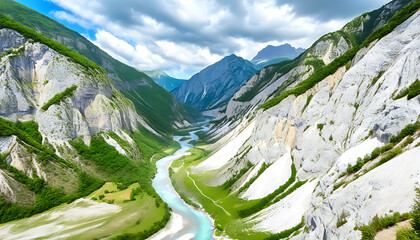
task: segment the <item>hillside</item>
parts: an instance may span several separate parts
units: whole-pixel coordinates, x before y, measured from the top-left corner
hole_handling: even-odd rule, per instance
[[[405,1],[393,1],[379,10],[384,13],[376,15],[384,25],[371,32],[360,45],[352,41],[352,35],[345,32],[328,34],[313,44],[292,67],[280,64],[278,70],[272,66],[262,70],[250,79],[235,95],[230,101],[223,117],[215,121],[209,135],[215,143],[193,150],[192,156],[172,165],[176,181],[182,194],[186,194],[191,202],[199,204],[215,219],[216,235],[237,239],[251,238],[256,239],[373,239],[377,233],[391,226],[397,228],[397,223],[402,224],[410,217],[415,198],[420,167],[417,163],[420,152],[420,99],[419,82],[420,6],[417,0],[405,6]],[[248,83],[258,84],[268,72],[272,79],[262,91],[249,98],[249,105],[240,105],[237,98],[246,91]],[[323,62],[315,67],[315,59]],[[397,12],[392,16],[386,15],[391,11]],[[281,83],[287,83],[287,87],[281,88]],[[235,106],[231,105],[234,100],[239,103]],[[310,65],[301,64],[309,61]]]
[[[176,126],[185,120],[191,122],[195,121],[199,114],[192,109],[179,103],[171,94],[157,84],[147,75],[113,58],[99,48],[81,35],[67,28],[61,24],[31,9],[12,0],[2,0],[0,3],[0,12],[25,25],[41,33],[46,37],[52,39],[85,56],[106,70],[110,79],[114,82],[117,88],[128,98],[133,102],[138,113],[143,116],[144,120],[157,131],[163,134],[172,134]]]
[[[79,207],[100,207],[103,198],[87,200],[82,198],[102,187],[105,182],[115,182],[119,186],[115,192],[138,186],[129,205],[122,199],[106,199],[108,204],[116,204],[109,207],[120,213],[121,220],[135,215],[146,220],[144,224],[130,223],[136,227],[135,232],[149,236],[166,224],[169,219],[169,208],[163,203],[150,184],[155,171],[152,156],[164,156],[168,147],[176,148],[173,142],[157,136],[155,132],[137,112],[133,102],[128,99],[116,88],[103,69],[84,57],[60,44],[51,40],[3,15],[0,15],[1,68],[0,83],[0,222],[2,223],[40,213],[64,203],[69,203],[75,200],[87,203]],[[140,206],[147,207],[152,219],[141,217],[144,212],[135,211]],[[114,235],[122,234],[125,227],[130,227],[129,223],[113,231]],[[142,192],[142,199],[134,197]],[[152,227],[147,221],[157,224]]]

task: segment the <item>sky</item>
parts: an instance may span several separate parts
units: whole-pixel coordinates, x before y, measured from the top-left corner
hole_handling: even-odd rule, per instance
[[[322,35],[339,29],[353,18],[386,4],[389,0],[240,0],[88,0],[15,0],[56,20],[81,34],[115,58],[140,70],[163,70],[175,77],[187,79],[195,73],[232,53],[249,60],[267,45],[280,45],[289,42],[292,46],[307,48]]]

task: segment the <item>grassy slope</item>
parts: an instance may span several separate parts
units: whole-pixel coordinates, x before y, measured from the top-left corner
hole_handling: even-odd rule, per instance
[[[61,43],[67,47],[81,54],[107,70],[111,78],[126,97],[133,101],[137,109],[147,122],[158,131],[165,134],[172,134],[174,130],[171,125],[171,122],[185,118],[191,121],[200,115],[197,112],[190,108],[178,103],[174,97],[167,91],[156,83],[147,75],[133,68],[114,59],[78,33],[67,28],[63,25],[25,6],[11,0],[2,0],[0,3],[0,12],[25,25],[40,32],[45,36]],[[147,97],[142,96],[147,92]]]
[[[253,206],[259,202],[259,200],[246,201],[239,198],[237,193],[232,194],[229,190],[222,186],[214,187],[207,186],[205,183],[208,179],[212,177],[212,173],[200,174],[190,174],[191,180],[187,175],[187,170],[189,173],[191,167],[196,165],[205,159],[207,155],[204,150],[194,148],[190,150],[191,154],[173,162],[172,167],[175,173],[171,176],[177,185],[177,191],[180,191],[183,195],[195,200],[194,202],[198,202],[202,205],[206,212],[210,214],[214,220],[215,218],[216,234],[220,234],[221,229],[222,230],[231,237],[237,239],[247,239],[251,237],[254,239],[264,239],[272,235],[271,234],[262,232],[252,232],[249,228],[253,226],[244,223],[242,219],[238,215],[239,211]],[[221,206],[218,206],[206,197],[210,198]],[[221,207],[227,210],[229,214],[226,213]],[[203,196],[200,191],[204,193],[207,197]],[[199,187],[199,191],[195,185]],[[195,183],[191,179],[195,181]]]

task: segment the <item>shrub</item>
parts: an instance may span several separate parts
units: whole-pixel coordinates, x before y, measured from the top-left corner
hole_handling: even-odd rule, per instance
[[[401,141],[404,138],[409,135],[413,135],[416,131],[420,129],[420,122],[418,121],[412,124],[409,124],[403,129],[401,131],[397,136],[392,136],[390,140],[391,143],[397,143]]]
[[[362,233],[362,239],[365,240],[373,240],[377,232],[395,225],[397,223],[406,219],[405,215],[401,215],[400,213],[396,212],[392,215],[386,215],[382,217],[378,217],[377,214],[369,223],[369,225],[365,225],[358,228]]]
[[[417,79],[415,82],[410,85],[407,89],[403,90],[395,97],[394,96],[394,100],[402,98],[406,96],[408,96],[407,99],[409,100],[415,97],[420,94],[420,81]]]
[[[362,168],[365,163],[365,161],[359,157],[357,160],[357,163],[353,166],[352,166],[349,164],[347,168],[347,173],[352,173],[356,172]]]
[[[337,222],[336,226],[337,224],[337,228],[338,228],[345,224],[346,222],[347,224],[347,220],[348,214],[343,210],[339,216],[338,217]]]
[[[319,123],[321,124],[317,124],[317,129],[319,129],[319,131],[322,131],[323,127],[324,127],[325,123],[323,124]]]
[[[414,229],[410,229],[404,228],[403,229],[399,229],[396,234],[396,240],[417,240],[419,239],[413,230]]]
[[[398,155],[402,153],[402,152],[401,148],[397,147],[398,148],[395,148],[391,151],[385,156],[380,160],[379,164],[382,164],[388,161]]]
[[[100,201],[101,200],[105,197],[103,194],[102,194],[98,196]]]
[[[362,232],[362,236],[361,240],[374,240],[376,232],[375,231],[372,226],[366,226],[366,225],[361,227],[358,229]]]

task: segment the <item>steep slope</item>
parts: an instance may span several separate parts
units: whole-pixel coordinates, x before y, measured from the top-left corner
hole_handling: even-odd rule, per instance
[[[259,71],[246,82],[234,95],[229,101],[226,108],[221,109],[210,134],[209,138],[213,138],[218,139],[239,123],[243,116],[248,115],[252,115],[255,110],[266,101],[279,95],[283,92],[294,87],[298,83],[306,79],[319,69],[330,63],[335,59],[367,38],[368,35],[388,21],[397,11],[401,9],[411,1],[408,0],[395,0],[374,11],[362,15],[356,18],[340,30],[332,33],[327,34],[322,37],[296,59],[268,66]],[[229,122],[229,127],[225,124]]]
[[[157,137],[155,132],[137,112],[133,102],[123,96],[110,79],[105,71],[87,58],[3,15],[0,15],[0,185],[0,223],[30,216],[88,195],[102,186],[105,181],[119,183],[114,192],[122,191],[129,187],[128,198],[112,199],[104,197],[77,200],[70,208],[80,202],[86,203],[76,207],[82,210],[89,205],[93,207],[86,214],[91,216],[100,211],[104,201],[115,206],[107,207],[119,212],[118,221],[126,221],[123,225],[116,224],[111,233],[102,232],[86,239],[122,234],[128,227],[135,227],[134,232],[149,236],[165,225],[169,220],[170,213],[168,208],[154,191],[151,182],[155,169],[152,158],[165,155],[165,147],[174,143],[163,138]],[[129,221],[134,216],[144,223]],[[141,191],[142,198],[135,198]],[[153,220],[147,220],[147,216],[153,216]],[[2,232],[2,236],[9,234]]]
[[[170,92],[171,91],[178,87],[187,80],[183,79],[180,79],[174,78],[168,75],[166,72],[156,70],[158,71],[144,71],[144,73],[145,73],[150,77],[158,84],[163,87]]]
[[[206,149],[214,152],[200,161],[173,170],[181,175],[182,171],[189,171],[189,175],[201,189],[187,192],[190,197],[199,202],[215,219],[219,234],[226,234],[233,238],[248,236],[254,239],[275,239],[291,237],[291,239],[360,239],[362,235],[361,226],[366,225],[377,215],[406,213],[411,210],[420,172],[420,166],[416,163],[420,149],[420,93],[419,89],[420,51],[420,21],[419,2],[415,1],[394,16],[387,24],[370,35],[361,47],[356,47],[323,69],[335,69],[324,77],[319,71],[289,89],[291,93],[266,106],[245,115],[232,130],[228,130],[219,141]],[[202,199],[200,194],[210,196],[213,203]],[[226,210],[229,214],[220,211],[214,203]],[[321,80],[309,84],[315,77]],[[344,64],[337,64],[345,58]]]
[[[182,123],[185,121],[194,121],[198,114],[191,109],[176,101],[174,97],[157,84],[147,75],[131,67],[116,60],[103,51],[79,34],[67,28],[61,24],[23,5],[11,0],[2,0],[0,3],[0,12],[29,27],[36,30],[45,36],[56,41],[85,56],[106,70],[108,75],[122,93],[134,103],[137,111],[154,129],[164,134],[171,134],[176,126],[175,122]]]
[[[261,69],[266,66],[282,62],[283,61],[293,59],[295,58],[305,51],[305,49],[301,48],[295,48],[293,47],[289,44],[282,44],[284,45],[275,46],[269,45],[257,53],[257,55],[250,61],[257,65],[257,69]]]
[[[191,105],[200,111],[203,111],[218,108],[227,102],[246,80],[256,72],[256,70],[252,63],[237,56],[232,54],[232,55],[225,57],[218,62],[208,67],[191,77],[191,79],[185,82],[171,92],[180,102],[187,103]]]

